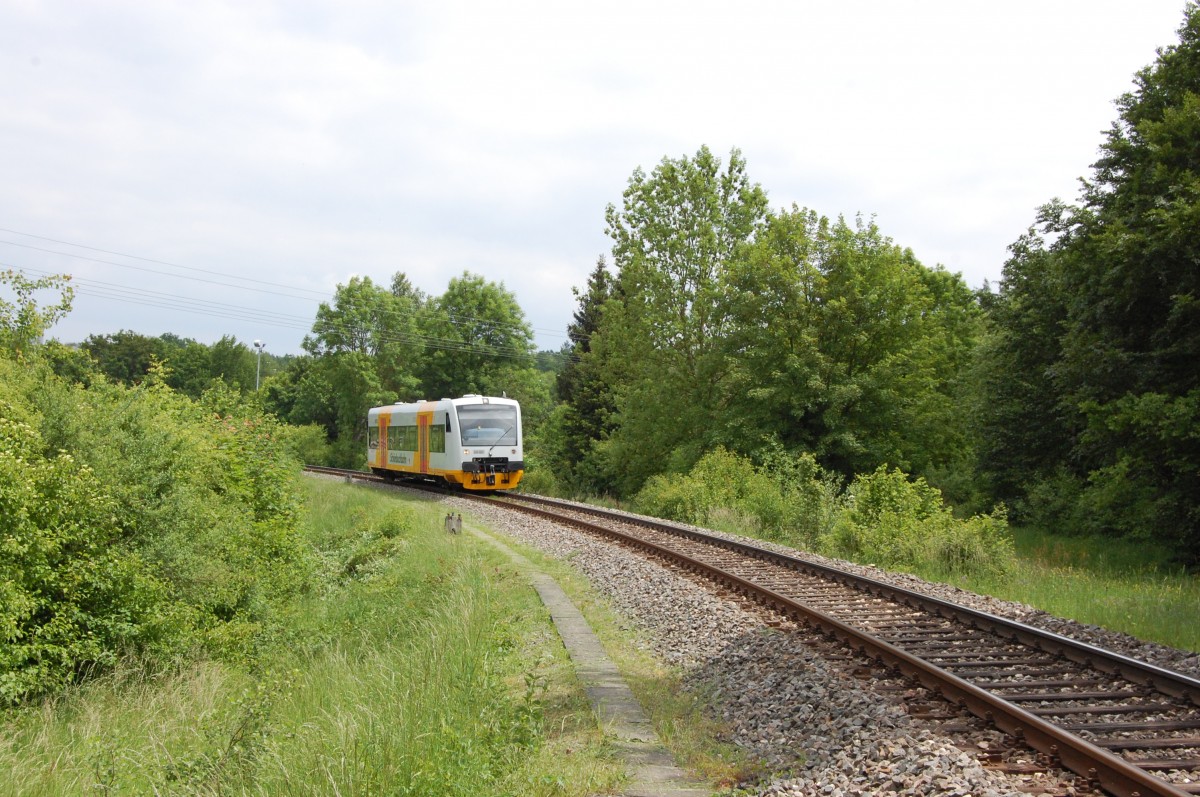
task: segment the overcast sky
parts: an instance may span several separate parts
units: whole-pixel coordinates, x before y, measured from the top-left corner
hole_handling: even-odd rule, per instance
[[[1008,245],[1033,221],[1035,208],[1056,196],[1072,201],[1116,112],[1113,104],[1160,47],[1176,43],[1185,0],[916,0],[728,2],[351,2],[243,0],[220,2],[0,0],[0,268],[75,275],[75,310],[50,333],[65,342],[126,329],[153,336],[168,332],[210,343],[228,333],[277,353],[297,352],[319,303],[356,274],[386,285],[397,270],[435,296],[465,270],[503,284],[516,295],[543,349],[559,349],[576,303],[570,289],[583,286],[599,255],[609,252],[603,218],[606,204],[617,204],[632,172],[709,147],[725,160],[735,146],[776,209],[798,204],[830,217],[873,214],[882,231],[925,263],[961,273],[971,286],[998,281]]]

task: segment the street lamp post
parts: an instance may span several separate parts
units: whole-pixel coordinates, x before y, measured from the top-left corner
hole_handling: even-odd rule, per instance
[[[256,392],[258,391],[260,382],[261,366],[261,353],[266,344],[259,340],[254,340],[253,345],[256,350]]]

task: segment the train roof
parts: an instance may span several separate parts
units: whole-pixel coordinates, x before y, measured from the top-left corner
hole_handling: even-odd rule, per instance
[[[409,402],[399,402],[395,404],[372,408],[369,412],[376,413],[383,411],[394,411],[398,408],[413,408],[421,405],[436,404],[448,402],[457,407],[466,405],[481,404],[494,404],[512,406],[519,406],[519,402],[514,399],[505,397],[485,396],[477,394],[467,394],[457,398],[445,398],[438,400],[424,400]]]

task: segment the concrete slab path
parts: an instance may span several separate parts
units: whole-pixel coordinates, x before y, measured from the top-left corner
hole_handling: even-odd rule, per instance
[[[491,535],[469,526],[466,531],[505,552],[530,580],[549,611],[592,704],[599,725],[612,741],[629,768],[632,781],[621,794],[627,797],[710,797],[711,789],[690,781],[662,744],[645,712],[610,659],[584,617],[554,579],[536,569],[531,561]]]

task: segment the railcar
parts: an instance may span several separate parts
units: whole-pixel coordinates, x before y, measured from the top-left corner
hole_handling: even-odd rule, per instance
[[[477,395],[466,395],[461,397],[376,407],[368,410],[368,463],[372,471],[388,479],[407,478],[438,480],[469,490],[488,491],[516,488],[524,474],[523,435],[519,402],[512,399]]]

